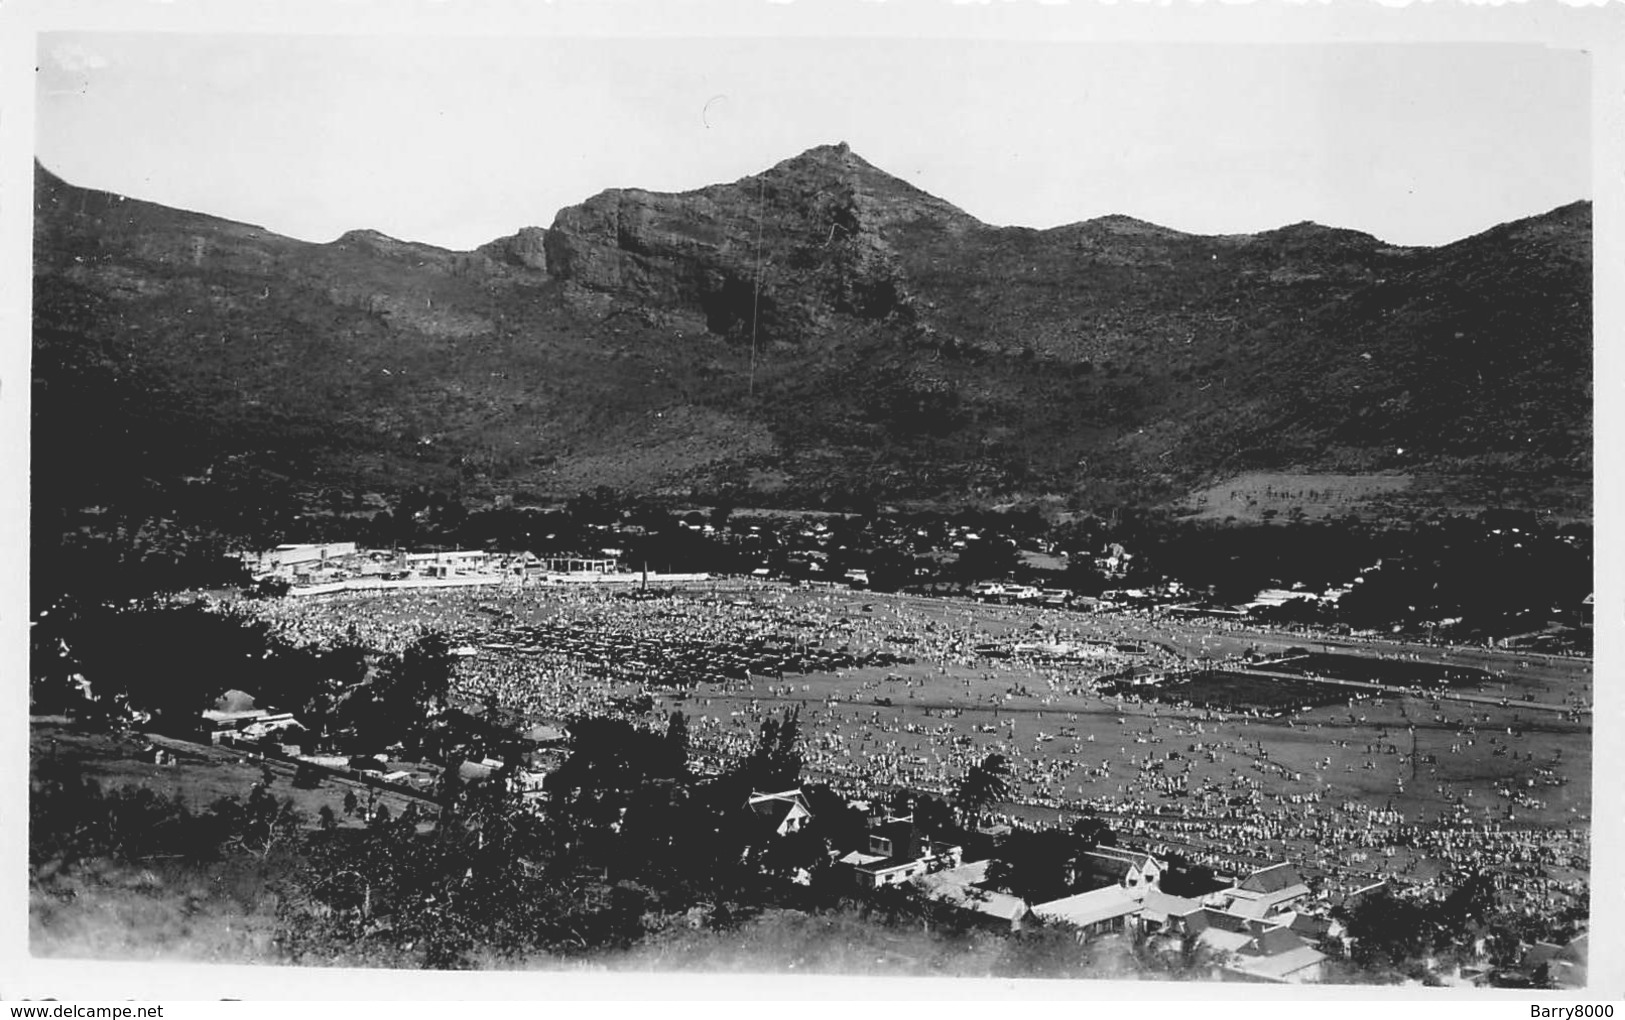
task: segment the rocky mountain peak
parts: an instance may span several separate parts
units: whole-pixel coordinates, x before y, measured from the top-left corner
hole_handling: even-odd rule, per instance
[[[903,229],[961,232],[979,225],[964,212],[878,169],[841,144],[817,146],[750,177],[681,194],[622,189],[606,191],[559,213],[545,237],[547,271],[565,282],[637,303],[702,315],[712,333],[749,333],[771,340],[813,336],[843,314],[872,319],[905,312],[908,304],[894,250],[895,233]]]

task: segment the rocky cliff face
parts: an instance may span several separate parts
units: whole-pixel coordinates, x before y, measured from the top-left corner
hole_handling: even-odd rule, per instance
[[[764,341],[803,341],[828,328],[841,314],[871,321],[910,313],[910,299],[893,243],[901,229],[921,226],[962,233],[978,226],[968,215],[875,169],[843,145],[817,148],[739,182],[681,194],[660,194],[637,190],[609,190],[558,214],[545,239],[549,272],[561,279],[645,305],[702,314],[711,332],[722,335],[754,333]]]

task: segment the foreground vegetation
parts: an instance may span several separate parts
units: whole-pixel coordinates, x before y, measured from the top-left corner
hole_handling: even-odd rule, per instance
[[[674,713],[662,727],[603,717],[575,720],[567,759],[548,779],[549,797],[530,804],[507,786],[508,770],[465,783],[452,768],[434,799],[381,803],[337,779],[307,779],[265,766],[244,791],[206,796],[222,766],[209,760],[146,768],[142,786],[104,784],[92,776],[112,774],[118,738],[71,728],[37,726],[30,804],[31,941],[40,955],[418,968],[585,967],[1000,977],[1212,978],[1219,960],[1190,944],[1112,936],[1081,943],[1066,925],[1030,925],[1017,935],[981,926],[972,915],[897,888],[862,893],[830,854],[863,844],[865,819],[825,787],[803,784],[796,717],[768,719],[752,756],[723,776],[694,775],[687,767],[683,716]],[[1417,902],[1379,891],[1341,913],[1353,946],[1330,940],[1333,981],[1428,980],[1441,959],[1473,957],[1469,945],[1482,940],[1493,964],[1512,966],[1526,942],[1564,938],[1584,926],[1584,917],[1526,918],[1501,911],[1489,881],[1470,876],[1445,900]],[[1040,903],[1091,886],[1078,866],[1084,851],[1115,839],[1109,828],[1088,818],[1068,830],[1017,831],[990,852],[989,885]],[[1005,765],[994,755],[966,775],[951,802],[899,792],[893,805],[934,836],[977,845],[965,825],[1001,796]],[[816,815],[808,830],[780,838],[743,807],[751,789],[802,786]],[[1196,896],[1218,885],[1207,870],[1176,860],[1162,887],[1174,895]]]

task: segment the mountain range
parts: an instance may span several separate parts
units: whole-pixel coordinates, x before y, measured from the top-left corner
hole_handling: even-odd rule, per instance
[[[1415,504],[1448,508],[1492,501],[1590,517],[1592,456],[1591,204],[1582,201],[1436,248],[1399,247],[1358,232],[1302,223],[1252,235],[1199,236],[1116,215],[1044,230],[991,226],[869,164],[844,145],[820,146],[746,179],[679,194],[613,189],[473,251],[453,252],[360,229],[318,245],[249,225],[73,186],[36,164],[33,499],[64,508],[111,504],[157,486],[252,475],[293,491],[385,494],[421,485],[477,499],[553,500],[596,488],[763,505],[842,506],[874,501],[986,506],[1043,499],[1068,505],[1171,504],[1257,474],[1404,477]]]

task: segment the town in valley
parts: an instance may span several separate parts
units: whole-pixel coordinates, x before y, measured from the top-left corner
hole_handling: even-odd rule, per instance
[[[1116,45],[913,39],[871,48],[843,38],[651,40],[53,32],[39,34],[30,354],[28,949],[38,959],[389,969],[1217,982],[1263,985],[1594,991],[1610,973],[1591,964],[1595,797],[1591,50],[1554,45]]]

